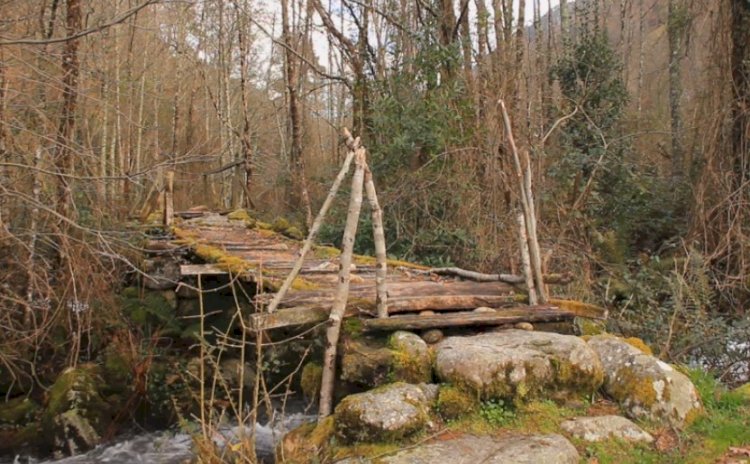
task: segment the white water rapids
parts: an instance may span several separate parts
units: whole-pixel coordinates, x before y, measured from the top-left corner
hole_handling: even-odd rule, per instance
[[[164,431],[139,434],[124,435],[107,444],[103,444],[84,454],[55,460],[39,460],[28,457],[18,456],[12,461],[2,461],[11,464],[97,464],[101,463],[118,464],[180,464],[192,462],[194,457],[192,450],[192,440],[190,434],[180,431]],[[256,424],[255,429],[256,448],[258,457],[268,462],[273,462],[273,455],[275,447],[286,432],[306,422],[313,421],[316,417],[295,412],[270,424]],[[218,430],[214,437],[214,441],[220,448],[231,442],[239,435],[239,426],[226,426]]]

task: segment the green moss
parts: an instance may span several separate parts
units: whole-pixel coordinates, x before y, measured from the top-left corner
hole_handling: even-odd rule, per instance
[[[576,317],[574,320],[576,331],[579,335],[586,336],[600,335],[606,332],[606,325],[604,321],[596,320],[588,318],[582,317]]]
[[[292,226],[284,230],[283,234],[288,237],[297,240],[303,240],[306,238],[304,234],[298,227]]]
[[[324,246],[314,246],[312,251],[315,258],[322,259],[330,259],[338,257],[341,253],[339,249],[334,247]]]
[[[475,412],[479,404],[476,397],[460,389],[450,385],[441,385],[439,390],[437,402],[437,411],[444,420],[451,421],[463,416],[469,415]]]
[[[243,209],[238,209],[231,212],[226,216],[230,220],[244,221],[247,225],[252,227],[255,224],[255,220],[250,216],[247,210]]]
[[[653,352],[649,346],[641,339],[636,337],[630,337],[628,338],[624,338],[623,341],[632,346],[636,348],[645,354],[653,357]]]
[[[303,367],[300,382],[302,391],[305,397],[310,400],[315,399],[319,393],[322,380],[322,375],[323,369],[318,363],[310,362]]]
[[[317,423],[312,423],[303,425],[289,432],[284,438],[277,452],[279,462],[291,464],[301,464],[325,462],[330,461],[326,457],[330,454],[331,442],[335,432],[334,416],[330,416]]]
[[[396,332],[389,337],[387,345],[392,352],[392,359],[391,376],[393,381],[403,381],[409,383],[430,383],[432,380],[432,365],[430,356],[426,346],[422,340],[417,336],[413,334],[401,332]]]
[[[353,317],[347,318],[343,321],[343,332],[348,338],[353,339],[357,339],[361,337],[363,333],[363,324],[361,320],[357,317]]]
[[[271,229],[277,232],[282,233],[286,231],[287,229],[291,227],[291,224],[284,218],[279,217],[274,220],[271,226]]]
[[[618,371],[615,380],[610,387],[610,393],[616,400],[621,401],[627,399],[634,403],[649,409],[653,406],[657,399],[657,393],[653,385],[654,381],[647,377],[639,376],[636,371],[629,367],[624,367]]]
[[[34,401],[29,398],[23,397],[18,397],[5,402],[0,402],[0,424],[7,424],[16,425],[24,423],[34,418],[34,417],[39,410],[39,406]]]
[[[315,290],[320,288],[318,285],[311,281],[301,277],[297,277],[293,280],[291,288],[295,290]]]
[[[734,390],[734,393],[743,397],[747,398],[748,401],[750,401],[750,382],[739,387]]]

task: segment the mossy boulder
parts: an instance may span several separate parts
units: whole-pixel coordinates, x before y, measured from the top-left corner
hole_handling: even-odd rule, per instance
[[[418,336],[412,333],[403,331],[395,332],[389,339],[362,337],[358,331],[347,329],[347,337],[342,344],[341,351],[341,380],[359,387],[371,388],[395,381],[402,381],[410,383],[429,383],[432,378],[432,364],[430,352],[426,343]]]
[[[388,343],[393,353],[393,360],[392,371],[394,379],[410,383],[429,383],[432,379],[432,367],[430,351],[425,341],[417,335],[413,333],[404,331],[397,331],[392,334]]]
[[[331,440],[335,435],[334,417],[330,416],[317,423],[306,424],[296,428],[285,435],[277,449],[277,456],[278,462],[289,464],[301,464],[327,462],[325,456],[328,450]]]
[[[565,421],[560,424],[560,428],[574,437],[589,442],[597,442],[606,441],[612,439],[617,439],[630,442],[643,442],[650,443],[654,441],[654,437],[626,418],[615,415],[606,415],[602,416],[580,417],[571,418]]]
[[[33,419],[39,410],[39,405],[31,399],[26,397],[19,397],[6,401],[0,402],[0,426],[5,425],[18,425],[26,423]]]
[[[435,369],[440,380],[457,386],[483,399],[502,399],[516,402],[527,399],[548,397],[563,398],[589,395],[600,387],[603,381],[602,366],[596,354],[578,337],[551,333],[511,329],[496,333],[489,333],[467,337],[449,337],[436,346]]]
[[[350,395],[344,398],[335,409],[335,427],[337,436],[347,443],[362,442],[390,441],[402,439],[424,428],[429,422],[429,412],[437,396],[437,387],[428,385],[415,385],[397,382],[367,392]]]
[[[701,401],[697,390],[688,377],[671,366],[648,354],[640,346],[636,346],[630,341],[609,335],[599,335],[589,339],[588,344],[598,355],[603,366],[605,375],[604,392],[620,404],[629,417],[665,421],[679,427],[691,423],[702,411]]]
[[[46,406],[42,414],[42,431],[46,445],[55,451],[67,454],[75,454],[93,447],[99,443],[106,428],[111,421],[110,411],[112,406],[105,401],[101,394],[105,386],[97,365],[85,364],[74,368],[67,368],[57,379],[49,391]]]

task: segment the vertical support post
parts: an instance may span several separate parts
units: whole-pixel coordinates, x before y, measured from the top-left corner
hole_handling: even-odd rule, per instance
[[[337,350],[341,325],[347,305],[353,249],[361,207],[365,165],[365,148],[357,148],[355,158],[355,169],[352,181],[352,185],[346,224],[343,236],[342,253],[340,259],[338,281],[338,285],[329,319],[329,325],[326,332],[327,343],[325,352],[320,394],[319,420],[331,415],[333,399]]]
[[[379,204],[375,187],[371,171],[366,162],[364,167],[365,171],[364,175],[365,189],[371,210],[376,260],[376,305],[377,313],[379,318],[388,318],[387,299],[387,258],[383,224],[382,217],[382,210]]]
[[[165,185],[164,202],[164,218],[163,222],[165,227],[169,227],[172,225],[174,217],[174,202],[173,198],[174,180],[174,171],[171,170],[166,173]]]

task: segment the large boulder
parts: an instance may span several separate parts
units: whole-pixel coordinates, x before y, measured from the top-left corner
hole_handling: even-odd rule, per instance
[[[512,329],[501,332],[484,334],[468,337],[449,337],[436,346],[435,364],[436,372],[441,381],[450,383],[475,394],[484,399],[499,398],[518,400],[531,397],[540,397],[548,394],[554,397],[590,394],[601,386],[603,379],[601,363],[595,353],[579,337],[542,332],[533,332]]]
[[[391,384],[366,392],[347,396],[335,409],[335,426],[337,435],[347,442],[365,442],[398,440],[424,428],[429,423],[429,413],[432,405],[437,398],[437,385],[413,385],[399,382]]]
[[[672,367],[624,340],[610,335],[599,335],[589,339],[588,344],[598,355],[604,368],[605,378],[604,391],[621,405],[629,417],[656,420],[664,420],[676,426],[682,426],[690,423],[703,410],[699,394],[689,378]]]
[[[573,418],[565,421],[561,424],[561,428],[568,433],[577,438],[590,442],[597,442],[612,439],[617,439],[634,442],[645,442],[650,443],[654,441],[653,437],[631,421],[621,416],[611,415],[603,416],[581,417]]]
[[[364,338],[348,339],[342,344],[341,379],[357,386],[369,388],[375,387],[396,381],[401,381],[409,383],[429,383],[432,378],[432,362],[428,346],[425,341],[415,334],[404,331],[396,331],[388,340]]]
[[[397,454],[378,459],[377,463],[388,464],[420,464],[453,463],[510,464],[578,464],[580,457],[575,447],[561,435],[549,434],[550,435],[487,437],[480,437],[468,435],[448,440],[433,442],[398,452]],[[340,464],[345,462],[349,464],[372,462],[366,459],[350,458],[344,461],[339,461]]]
[[[101,395],[104,383],[95,365],[86,364],[73,368],[66,369],[58,378],[49,391],[47,404],[42,414],[42,430],[46,445],[57,453],[76,454],[96,446],[101,440],[104,431],[111,421],[110,406]]]

